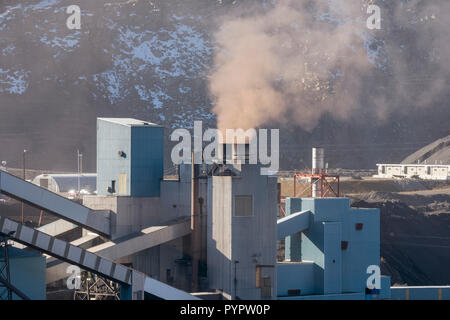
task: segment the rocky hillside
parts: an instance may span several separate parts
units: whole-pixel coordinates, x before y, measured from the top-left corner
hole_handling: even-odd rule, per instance
[[[381,268],[383,274],[390,275],[392,285],[397,284],[418,285],[450,285],[450,275],[447,271],[450,265],[450,188],[440,190],[405,193],[386,193],[374,192],[359,196],[351,202],[353,207],[379,208],[381,215],[381,233],[380,237],[381,245]]]
[[[165,125],[168,134],[175,128],[192,126],[194,120],[203,120],[205,126],[215,126],[216,119],[211,110],[214,101],[207,91],[208,77],[214,68],[213,57],[217,48],[213,35],[219,28],[221,19],[228,14],[248,10],[249,5],[270,6],[271,1],[259,0],[81,0],[76,2],[82,9],[81,30],[69,30],[66,26],[66,8],[74,3],[69,0],[4,0],[0,4],[0,160],[7,160],[11,167],[21,167],[22,149],[27,149],[27,167],[57,170],[76,170],[76,148],[84,153],[85,171],[95,171],[96,116],[121,117],[135,117]],[[433,99],[422,100],[420,108],[404,109],[407,105],[415,103],[414,93],[431,90],[438,64],[448,62],[449,58],[441,42],[423,44],[417,40],[425,34],[436,32],[436,26],[443,23],[438,0],[435,8],[405,10],[403,19],[395,20],[399,7],[388,1],[361,0],[361,5],[376,1],[382,8],[384,25],[380,31],[358,30],[364,42],[368,59],[373,65],[374,72],[365,77],[360,103],[363,108],[348,121],[325,115],[311,132],[295,125],[281,126],[281,162],[283,169],[302,167],[310,161],[310,146],[321,145],[327,149],[327,159],[330,167],[371,168],[378,162],[391,162],[400,160],[423,145],[447,134],[450,123],[448,105],[448,91],[433,91]],[[399,62],[392,58],[393,49],[398,53],[407,76],[402,83],[403,96],[389,97],[400,89],[392,83]],[[380,100],[387,100],[392,110],[383,121],[375,121],[371,111]],[[448,82],[445,74],[439,78],[440,84]],[[323,15],[332,23],[336,23],[332,15]],[[277,128],[281,124],[267,124]]]
[[[439,139],[428,145],[422,148],[405,158],[402,162],[406,164],[418,163],[425,163],[432,164],[436,163],[441,164],[450,164],[450,134],[449,136]]]

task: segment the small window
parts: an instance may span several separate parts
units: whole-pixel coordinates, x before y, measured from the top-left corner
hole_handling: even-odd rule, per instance
[[[249,216],[253,216],[253,197],[250,195],[236,195],[235,198],[235,205],[234,216],[242,217]]]
[[[288,296],[300,296],[301,294],[301,290],[299,289],[288,289]]]

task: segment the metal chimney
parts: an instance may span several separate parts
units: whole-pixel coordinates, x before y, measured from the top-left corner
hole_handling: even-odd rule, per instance
[[[322,148],[312,148],[312,174],[323,174],[324,164],[324,149]],[[321,179],[317,178],[313,178],[311,179],[312,189],[312,197],[320,197],[321,195]]]
[[[324,149],[322,148],[312,148],[312,164],[313,174],[321,174],[324,168]]]

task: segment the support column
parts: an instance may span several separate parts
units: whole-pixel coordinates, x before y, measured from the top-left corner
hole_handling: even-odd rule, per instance
[[[295,234],[285,238],[285,261],[301,261],[301,232]],[[301,211],[301,198],[286,198],[286,215],[288,216],[294,213]]]

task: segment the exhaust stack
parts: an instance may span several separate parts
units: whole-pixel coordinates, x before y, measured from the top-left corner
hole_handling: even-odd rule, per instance
[[[313,148],[312,151],[312,174],[322,174],[324,169],[324,149],[322,148]],[[312,178],[312,196],[313,198],[318,197],[320,197],[321,193],[321,187],[320,179],[316,178]]]

